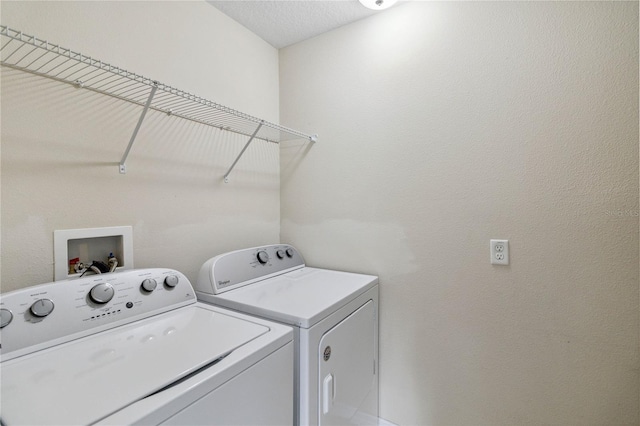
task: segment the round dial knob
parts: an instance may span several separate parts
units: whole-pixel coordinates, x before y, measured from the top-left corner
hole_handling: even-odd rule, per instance
[[[33,315],[39,317],[45,317],[49,315],[53,311],[54,307],[54,303],[49,299],[39,299],[31,305],[30,310]]]
[[[172,288],[176,286],[179,282],[179,280],[178,276],[174,275],[168,275],[165,279],[164,281],[165,285]]]
[[[112,285],[108,283],[102,283],[93,287],[90,291],[90,297],[93,302],[100,304],[104,304],[108,302],[113,298],[115,291]]]
[[[2,328],[6,326],[12,321],[13,317],[13,315],[11,311],[3,308],[4,309],[0,309],[0,328]]]
[[[141,283],[141,287],[144,291],[149,292],[151,292],[155,290],[157,286],[157,283],[155,279],[146,279]]]
[[[257,254],[257,259],[261,264],[265,264],[268,262],[269,258],[269,257],[266,251],[259,251]]]
[[[286,250],[286,254],[289,258],[293,257],[294,252],[292,248],[287,248]]]
[[[276,254],[279,259],[283,259],[285,255],[285,252],[282,250],[277,250]]]

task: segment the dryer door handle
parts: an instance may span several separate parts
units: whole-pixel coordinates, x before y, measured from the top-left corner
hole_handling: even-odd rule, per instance
[[[327,414],[330,410],[332,408],[335,397],[335,380],[333,374],[329,374],[324,378],[323,383],[323,387],[322,396],[323,400],[322,404],[323,410],[323,414]]]

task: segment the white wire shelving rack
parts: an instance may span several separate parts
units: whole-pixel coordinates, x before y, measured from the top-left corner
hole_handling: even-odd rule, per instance
[[[126,173],[126,161],[148,110],[153,110],[184,119],[250,137],[224,176],[226,183],[231,172],[250,144],[256,139],[274,143],[290,140],[303,139],[313,143],[317,141],[317,135],[311,135],[264,120],[227,107],[195,95],[123,69],[19,31],[0,25],[0,65],[33,74],[109,96],[141,106],[142,110],[135,128],[119,164],[119,173]]]

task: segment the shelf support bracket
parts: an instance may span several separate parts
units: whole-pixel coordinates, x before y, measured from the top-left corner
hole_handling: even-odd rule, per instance
[[[229,182],[228,177],[231,172],[248,147],[255,137],[263,125],[265,121],[261,121],[239,154],[224,176],[224,182],[227,183]]]
[[[149,108],[152,100],[158,88],[158,83],[154,82],[149,95],[139,119],[131,137],[128,145],[124,153],[119,165],[119,171],[122,175],[126,173],[126,167],[125,163],[139,130]]]

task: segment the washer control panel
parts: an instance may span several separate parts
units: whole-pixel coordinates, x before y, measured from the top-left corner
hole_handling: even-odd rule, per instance
[[[218,294],[239,287],[253,283],[300,268],[305,266],[303,258],[294,247],[284,244],[278,244],[234,251],[214,257],[205,262],[200,271],[196,285],[196,291],[208,294]]]
[[[188,279],[180,272],[170,269],[152,268],[93,275],[75,279],[53,282],[30,287],[0,295],[0,356],[3,361],[111,328],[119,326],[196,302],[195,293]]]

